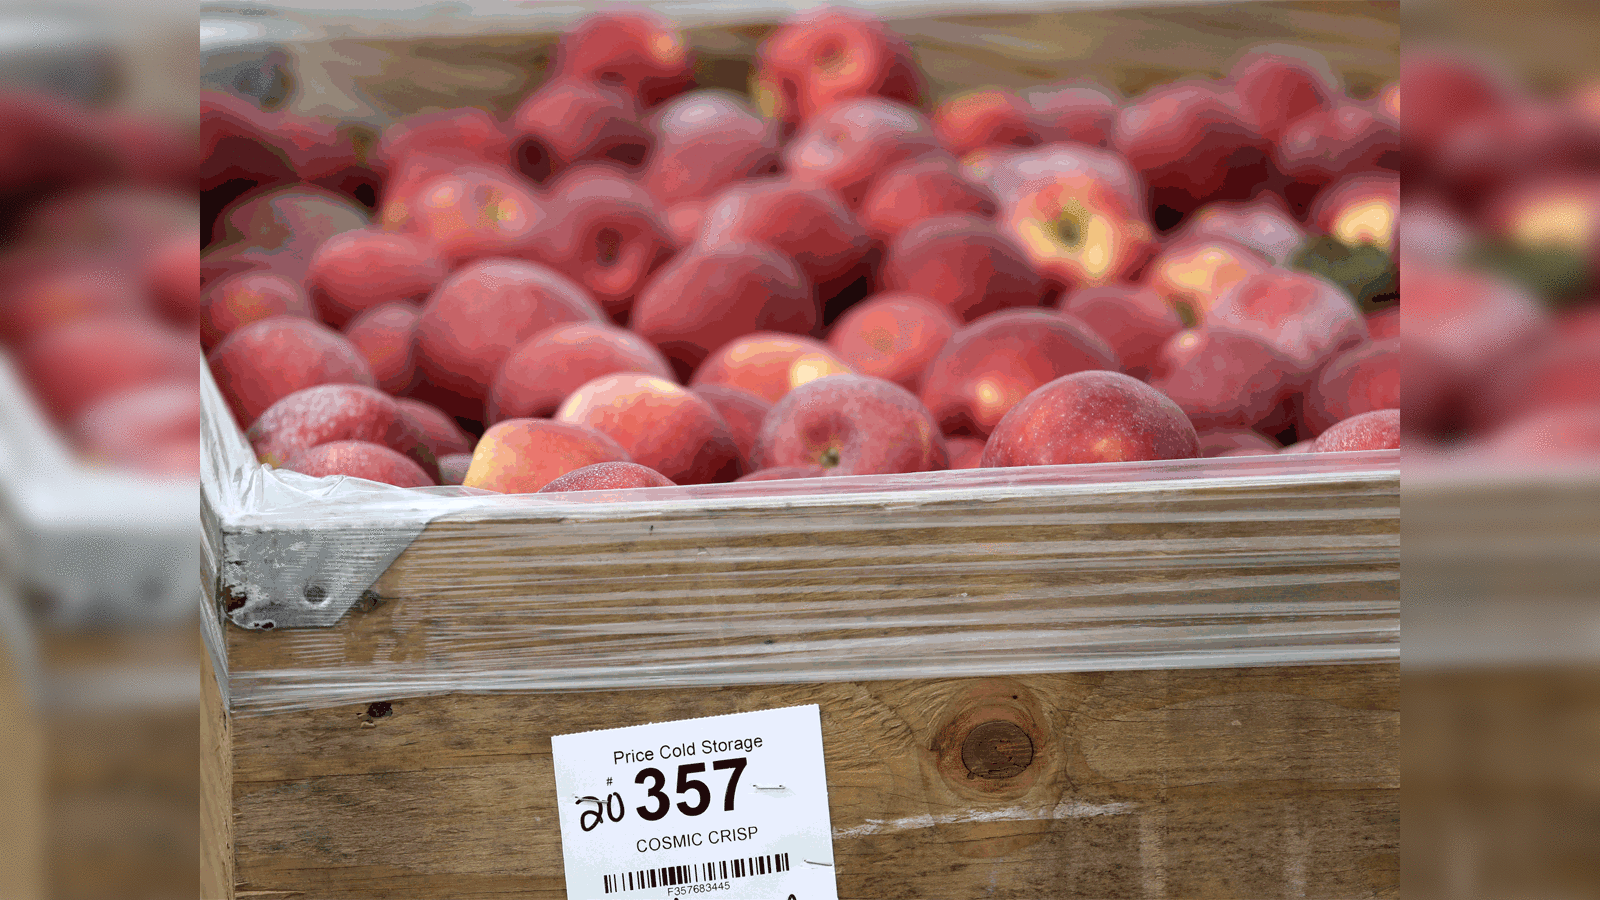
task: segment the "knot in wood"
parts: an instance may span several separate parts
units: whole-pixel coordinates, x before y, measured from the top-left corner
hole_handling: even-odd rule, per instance
[[[977,725],[969,732],[962,745],[962,761],[972,777],[990,779],[1005,779],[1021,774],[1032,762],[1034,754],[1033,742],[1023,728],[1011,721],[992,720]]]

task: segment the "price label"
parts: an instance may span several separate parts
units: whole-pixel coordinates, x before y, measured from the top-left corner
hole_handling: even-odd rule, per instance
[[[567,889],[570,900],[645,900],[649,898],[705,897],[726,900],[837,900],[819,707],[812,705],[554,736],[552,746]]]

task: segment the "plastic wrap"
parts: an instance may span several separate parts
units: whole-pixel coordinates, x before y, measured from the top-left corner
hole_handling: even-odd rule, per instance
[[[961,471],[554,495],[494,495],[462,488],[402,489],[349,478],[313,478],[257,464],[208,377],[204,379],[203,488],[216,603],[207,606],[209,645],[236,714],[453,692],[542,691],[964,676],[1137,668],[1176,668],[1397,660],[1399,651],[1399,452],[1391,451]]]

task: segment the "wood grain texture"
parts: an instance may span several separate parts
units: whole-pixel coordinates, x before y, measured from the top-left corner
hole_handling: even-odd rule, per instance
[[[200,794],[195,774],[201,763],[197,682],[200,642],[194,626],[166,626],[76,632],[46,627],[36,628],[42,703],[35,723],[42,734],[44,807],[38,826],[47,840],[43,862],[48,895],[56,900],[163,900],[195,891],[200,839],[196,814]]]
[[[564,897],[549,737],[588,729],[812,703],[820,703],[841,898],[975,897],[1385,897],[1398,895],[1398,667],[1376,665],[1088,674],[568,694],[453,695],[394,702],[388,715],[373,719],[363,704],[235,718],[232,733],[235,897]],[[1035,755],[1017,775],[973,778],[960,760],[970,730],[995,721],[1011,722],[1028,734]]]
[[[1403,882],[1408,896],[1543,897],[1592,896],[1600,878],[1600,708],[1600,663],[1590,660],[1523,665],[1475,665],[1406,672],[1404,689],[1407,717],[1402,763],[1406,770],[1404,839],[1408,850]]]
[[[46,758],[43,731],[23,662],[4,644],[0,642],[0,896],[20,900],[42,900],[46,895]],[[10,596],[0,596],[0,602],[11,602]]]
[[[200,764],[199,769],[200,791],[199,817],[201,834],[200,893],[202,900],[233,897],[233,813],[231,800],[233,758],[230,722],[209,653],[201,652]]]

